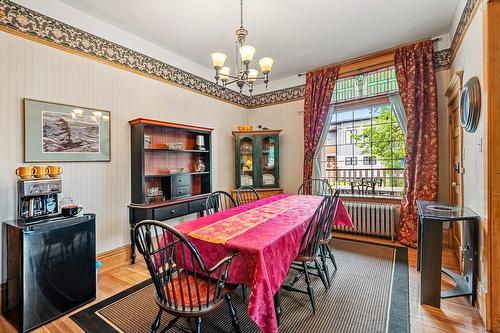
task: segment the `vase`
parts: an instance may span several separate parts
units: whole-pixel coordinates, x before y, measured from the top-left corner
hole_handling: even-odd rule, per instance
[[[195,171],[198,172],[204,172],[206,167],[202,158],[200,157],[195,164]]]

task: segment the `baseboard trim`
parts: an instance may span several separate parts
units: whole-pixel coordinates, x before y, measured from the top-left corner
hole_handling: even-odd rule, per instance
[[[105,275],[114,272],[119,269],[131,265],[131,248],[130,244],[128,244],[123,246],[104,252],[98,254],[96,259],[102,262],[102,266],[99,271],[99,275]],[[136,259],[136,263],[137,262],[142,260],[139,255]]]

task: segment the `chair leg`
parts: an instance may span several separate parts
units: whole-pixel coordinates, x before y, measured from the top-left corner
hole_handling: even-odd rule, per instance
[[[316,258],[314,261],[315,267],[318,272],[318,274],[326,290],[327,288],[328,290],[328,283],[326,278],[325,278],[323,270],[319,264],[318,260]]]
[[[240,285],[242,286],[243,301],[246,302],[246,299],[247,289],[245,284]]]
[[[238,317],[236,311],[236,310],[232,301],[230,293],[226,295],[226,300],[228,304],[229,312],[230,317],[232,322],[233,327],[236,333],[241,333],[241,329]]]
[[[202,331],[202,319],[201,317],[197,317],[196,320],[196,333],[201,333]]]
[[[324,271],[326,279],[328,283],[328,288],[331,284],[331,279],[328,266],[326,262],[326,252],[325,245],[321,245],[320,250],[320,258],[322,263],[322,267]]]
[[[163,310],[160,308],[154,322],[152,323],[151,328],[151,333],[156,333],[158,330],[160,326],[162,313],[163,313]]]
[[[328,252],[330,259],[331,260],[333,265],[335,269],[336,270],[337,270],[337,266],[333,252],[332,252],[330,247],[327,244],[326,248]]]
[[[311,286],[311,281],[307,267],[307,263],[306,262],[302,262],[303,266],[306,284],[307,284],[307,292],[309,296],[313,311],[314,315],[316,313],[315,300],[314,295],[314,291],[312,287]]]
[[[160,333],[164,333],[166,332],[175,325],[175,324],[179,319],[179,317],[176,317],[170,321],[160,332]]]

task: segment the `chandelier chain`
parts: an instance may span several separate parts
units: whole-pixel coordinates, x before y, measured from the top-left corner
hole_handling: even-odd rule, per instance
[[[243,0],[240,0],[240,24],[242,28],[243,26]]]

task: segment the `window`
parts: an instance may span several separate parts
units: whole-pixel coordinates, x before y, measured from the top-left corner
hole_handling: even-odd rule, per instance
[[[345,157],[345,165],[357,165],[357,157]]]
[[[345,143],[348,144],[353,143],[353,141],[357,134],[357,129],[350,129],[345,131],[346,135],[345,136]]]
[[[363,159],[363,165],[376,165],[377,159],[376,161],[376,156],[364,156]]]
[[[337,103],[362,99],[368,97],[383,96],[389,94],[387,93],[398,91],[395,68],[392,66],[364,74],[339,79],[336,84],[332,97],[332,102]]]
[[[351,193],[364,195],[401,196],[403,189],[403,175],[405,139],[394,112],[388,98],[388,93],[398,89],[396,81],[394,67],[390,67],[355,76],[344,78],[338,81],[331,100],[336,104],[329,130],[329,134],[322,151],[322,176],[327,179],[333,187],[340,188],[342,193]],[[360,186],[360,184],[370,185],[376,184],[375,191],[372,186]]]

